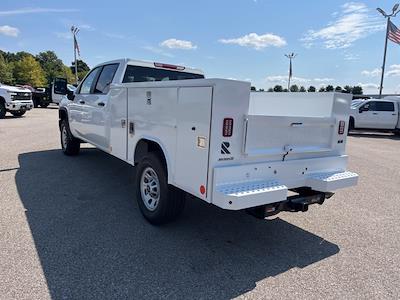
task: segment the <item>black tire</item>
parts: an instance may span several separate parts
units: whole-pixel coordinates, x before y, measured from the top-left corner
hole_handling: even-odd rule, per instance
[[[37,100],[33,100],[34,108],[38,108],[38,104]]]
[[[63,120],[61,123],[60,128],[60,138],[62,150],[64,154],[69,156],[73,156],[78,154],[80,150],[80,140],[74,137],[70,131],[69,126],[67,120]]]
[[[350,131],[354,130],[354,120],[351,116],[349,120],[348,133],[350,133]]]
[[[167,184],[167,171],[160,158],[156,152],[148,152],[143,158],[136,167],[135,181],[136,197],[141,212],[146,219],[153,225],[161,225],[175,220],[183,211],[185,203],[185,193],[177,188]],[[150,170],[154,171],[158,178],[158,184],[159,190],[157,203],[153,209],[148,208],[152,202],[146,202],[149,204],[145,204],[145,200],[142,195],[146,196],[145,193],[145,183],[141,183],[145,176]]]
[[[20,117],[22,116],[27,112],[24,110],[20,111],[11,111],[11,114],[15,117]]]
[[[4,118],[6,114],[6,110],[4,102],[0,99],[0,119],[3,119]]]
[[[41,102],[40,105],[41,108],[47,108],[49,105],[49,103],[47,102]]]

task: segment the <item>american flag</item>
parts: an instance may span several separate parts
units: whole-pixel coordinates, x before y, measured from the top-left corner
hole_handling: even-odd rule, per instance
[[[388,35],[388,39],[395,43],[400,44],[400,31],[390,20],[389,22],[389,28]]]

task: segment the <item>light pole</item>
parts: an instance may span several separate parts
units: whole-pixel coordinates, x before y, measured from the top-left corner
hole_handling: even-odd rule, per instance
[[[387,14],[383,9],[379,8],[377,8],[378,12],[380,12],[387,20],[386,36],[385,41],[384,54],[382,67],[381,78],[379,93],[379,98],[382,98],[383,84],[384,80],[384,76],[386,61],[387,48],[389,31],[389,26],[391,17],[395,17],[400,10],[399,9],[400,4],[395,4],[392,9],[392,13],[391,14]]]
[[[79,28],[74,26],[72,26],[71,29],[72,35],[73,33],[74,49],[74,62],[75,74],[76,84],[78,84],[78,73],[77,58],[77,54],[78,46],[76,36],[79,31]]]
[[[291,79],[293,74],[292,65],[292,60],[298,55],[294,53],[289,53],[291,54],[285,54],[285,55],[289,60],[290,61],[289,66],[289,71],[288,86],[288,90],[290,93],[290,87]]]

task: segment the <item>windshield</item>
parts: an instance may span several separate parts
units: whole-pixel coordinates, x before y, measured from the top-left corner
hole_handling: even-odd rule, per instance
[[[364,102],[364,100],[353,100],[351,104],[351,108],[355,108],[359,106],[360,104]]]

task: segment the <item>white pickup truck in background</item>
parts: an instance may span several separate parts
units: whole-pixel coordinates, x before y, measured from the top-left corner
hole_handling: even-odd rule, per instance
[[[345,152],[351,95],[336,93],[305,94],[276,93],[250,93],[250,83],[223,79],[205,79],[201,71],[179,66],[122,59],[104,63],[93,68],[79,86],[74,94],[64,98],[60,104],[59,117],[62,151],[68,155],[78,155],[81,142],[87,142],[108,153],[136,167],[136,198],[141,211],[147,220],[154,224],[161,224],[175,219],[184,208],[185,192],[224,209],[235,210],[245,209],[253,215],[262,218],[284,211],[307,211],[309,204],[320,203],[332,196],[334,190],[357,185],[358,175],[346,170],[348,157]],[[59,92],[66,91],[65,87],[60,87]]]
[[[26,111],[32,109],[33,107],[32,94],[30,90],[25,88],[5,85],[0,83],[0,119],[4,118],[7,112],[10,112],[13,116],[18,117],[24,115]]]
[[[390,131],[400,136],[400,97],[391,97],[389,96],[382,99],[369,99],[362,101],[353,101],[351,105],[350,118],[350,123],[349,130],[360,129],[386,131]]]

